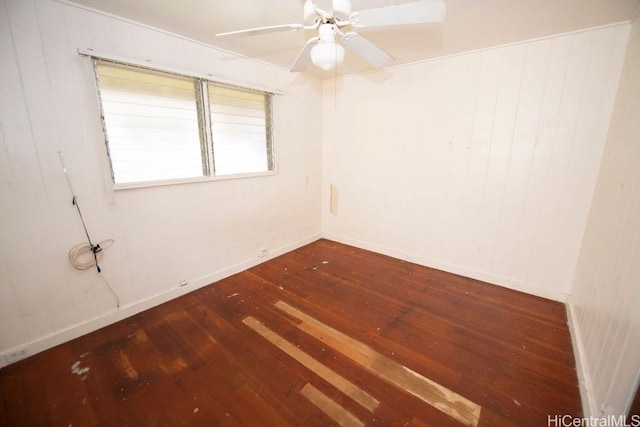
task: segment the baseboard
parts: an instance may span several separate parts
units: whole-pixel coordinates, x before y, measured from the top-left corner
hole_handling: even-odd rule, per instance
[[[400,250],[370,243],[330,233],[323,233],[322,237],[330,240],[368,250],[425,266],[456,274],[525,293],[556,301],[561,302],[566,304],[568,297],[566,293],[534,284],[517,280],[507,277],[454,265],[414,254],[409,254]]]
[[[178,287],[162,292],[128,305],[121,307],[103,315],[72,326],[5,351],[0,356],[0,368],[79,337],[132,316],[146,310],[238,273],[303,246],[321,238],[321,234],[315,234],[306,238],[271,251],[263,257],[257,258],[250,258],[236,264],[217,271],[195,280],[190,281],[188,286]]]
[[[591,392],[590,382],[587,367],[584,358],[585,351],[579,327],[577,325],[577,316],[570,298],[566,305],[567,316],[567,320],[573,347],[575,362],[583,410],[583,416],[587,418],[593,417],[596,418],[600,416],[596,402]]]

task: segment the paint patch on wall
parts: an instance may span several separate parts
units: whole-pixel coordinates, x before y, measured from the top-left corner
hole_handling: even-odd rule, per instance
[[[338,191],[336,186],[332,184],[331,183],[330,190],[330,211],[332,215],[337,215],[338,211]]]

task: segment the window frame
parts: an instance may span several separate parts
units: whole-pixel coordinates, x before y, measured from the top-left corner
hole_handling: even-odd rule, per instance
[[[160,66],[149,63],[97,52],[91,49],[79,49],[78,54],[90,57],[104,142],[109,171],[110,180],[114,190],[120,190],[181,184],[218,181],[276,175],[278,169],[274,115],[276,95],[282,95],[282,91],[222,80],[209,75],[203,75],[173,68]],[[201,137],[201,160],[203,164],[203,176],[117,183],[115,178],[100,90],[97,68],[99,62],[118,65],[147,71],[191,79],[195,83],[196,101]],[[215,175],[214,150],[215,141],[213,141],[208,85],[215,85],[250,92],[259,93],[265,96],[265,129],[267,137],[266,143],[267,171]]]

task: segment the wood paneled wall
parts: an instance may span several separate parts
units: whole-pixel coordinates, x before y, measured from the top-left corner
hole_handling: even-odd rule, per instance
[[[640,311],[638,307],[640,300],[640,23],[635,23],[632,30],[604,154],[569,302],[569,306],[577,341],[576,350],[580,356],[584,375],[582,386],[589,398],[585,410],[594,416],[609,415],[622,415],[627,413],[640,378]]]
[[[0,9],[0,215],[0,365],[121,318],[257,263],[259,249],[266,248],[272,256],[317,238],[320,234],[321,138],[316,129],[321,110],[321,83],[266,64],[239,57],[176,36],[52,0],[1,0]],[[274,176],[119,191],[112,191],[90,60],[78,54],[79,46],[160,65],[177,68],[251,86],[280,89],[285,93],[274,100],[278,174]],[[67,252],[75,245],[86,241],[57,153],[61,151],[93,241],[115,238],[115,244],[106,251],[102,274],[120,296],[122,307],[117,310],[113,296],[95,270],[77,271],[68,263]],[[180,289],[181,278],[190,282]]]
[[[327,237],[424,264],[564,302],[570,289],[606,137],[629,32],[629,25],[621,25],[476,52],[325,83],[323,231]],[[332,184],[337,191],[337,213],[330,213],[328,190]]]

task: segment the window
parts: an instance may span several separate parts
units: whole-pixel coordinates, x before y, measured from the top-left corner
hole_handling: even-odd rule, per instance
[[[110,160],[112,177],[115,184],[125,184],[218,176],[246,175],[273,171],[272,127],[271,109],[272,97],[270,93],[220,84],[208,80],[95,59],[95,70],[108,154]]]
[[[265,142],[269,147],[270,133],[270,103],[263,94],[239,90],[227,87],[209,84],[208,88],[210,117],[214,147],[213,155],[217,174],[236,174],[270,170],[271,161],[269,150],[265,150]]]

